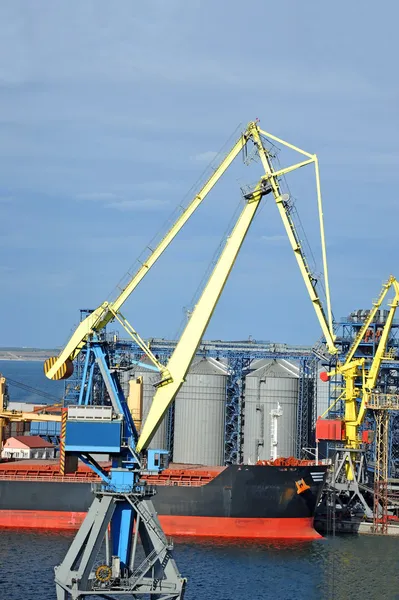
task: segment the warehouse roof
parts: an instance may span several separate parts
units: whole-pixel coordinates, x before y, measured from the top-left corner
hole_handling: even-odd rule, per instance
[[[14,436],[8,439],[13,439],[29,448],[54,448],[54,445],[48,442],[39,436]]]

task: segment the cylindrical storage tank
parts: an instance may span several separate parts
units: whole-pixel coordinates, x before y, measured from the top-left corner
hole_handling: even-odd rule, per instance
[[[224,438],[227,373],[225,366],[213,360],[201,359],[192,365],[180,390],[175,400],[174,431],[173,462],[177,463],[209,465],[224,465]]]
[[[143,426],[148,415],[156,390],[155,385],[160,379],[160,373],[152,370],[143,366],[133,367],[130,378],[135,378],[136,380],[141,377],[142,383],[142,419],[141,424]],[[158,429],[153,438],[148,446],[149,449],[167,449],[167,412],[159,426]]]
[[[273,360],[272,362],[248,374],[245,379],[245,400],[243,434],[244,439],[243,448],[244,464],[254,464],[259,460],[271,460],[271,432],[272,422],[271,411],[277,409],[280,403],[283,413],[278,419],[278,441],[277,452],[278,456],[286,457],[295,455],[297,422],[297,413],[299,386],[299,370],[297,366],[281,360]]]

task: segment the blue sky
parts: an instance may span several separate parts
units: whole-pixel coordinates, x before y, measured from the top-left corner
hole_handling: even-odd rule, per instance
[[[337,318],[359,307],[368,307],[391,272],[398,275],[398,132],[397,5],[392,1],[354,3],[286,0],[281,3],[197,0],[150,0],[146,2],[58,1],[29,3],[11,0],[0,5],[0,209],[1,345],[51,346],[64,344],[78,318],[79,308],[94,307],[111,297],[116,284],[165,223],[206,169],[210,160],[227,143],[238,127],[258,117],[262,127],[319,156],[324,200],[333,308]],[[313,343],[321,334],[274,205],[269,200],[249,234],[205,337],[222,339],[266,339],[290,343]],[[259,166],[244,167],[239,164],[230,172],[126,305],[123,311],[143,336],[174,337],[225,230],[240,202],[240,186],[257,181]],[[288,181],[315,254],[319,247],[312,178],[302,175]]]

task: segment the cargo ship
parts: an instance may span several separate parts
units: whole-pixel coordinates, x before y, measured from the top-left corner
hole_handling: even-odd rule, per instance
[[[166,535],[264,539],[278,538],[301,539],[313,539],[321,537],[313,527],[314,515],[326,477],[326,466],[309,461],[302,461],[290,458],[256,465],[231,465],[224,467],[207,467],[199,465],[171,465],[159,474],[144,473],[143,480],[156,489],[153,502]],[[57,462],[27,460],[0,464],[0,528],[30,528],[50,530],[64,529],[69,530],[78,529],[93,499],[92,484],[100,481],[91,470],[82,466],[72,474],[61,477]]]

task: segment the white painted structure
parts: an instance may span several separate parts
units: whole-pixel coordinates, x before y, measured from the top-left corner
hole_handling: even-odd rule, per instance
[[[2,458],[29,459],[51,459],[55,457],[55,449],[54,445],[44,440],[39,436],[17,436],[8,438],[4,443],[1,455]]]
[[[279,402],[277,404],[277,409],[272,409],[270,413],[271,419],[271,460],[276,460],[278,457],[278,419],[283,415],[283,411],[281,406]]]

